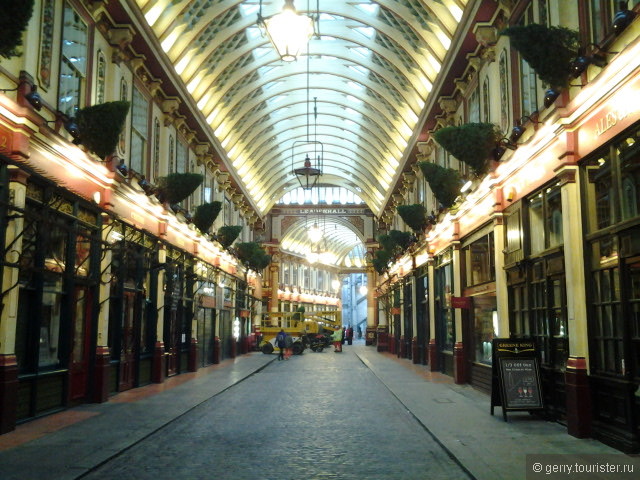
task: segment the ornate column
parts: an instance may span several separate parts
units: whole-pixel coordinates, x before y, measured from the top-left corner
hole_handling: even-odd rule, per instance
[[[272,262],[268,268],[269,270],[270,292],[268,308],[270,312],[277,312],[279,309],[278,292],[279,282],[280,260],[279,250],[277,246],[270,246],[269,251],[272,257]]]
[[[102,243],[104,251],[101,258],[100,267],[100,274],[98,295],[99,309],[97,322],[96,343],[96,357],[94,375],[93,392],[93,396],[92,400],[97,403],[107,402],[109,393],[110,355],[110,350],[108,344],[109,316],[109,303],[112,276],[111,272],[112,258],[112,251],[110,247],[112,242],[111,234],[116,225],[108,215],[102,215]]]
[[[431,251],[428,262],[428,280],[429,300],[428,304],[430,328],[429,328],[431,339],[430,337],[428,348],[428,359],[430,371],[438,371],[439,367],[438,360],[438,349],[435,337],[436,328],[435,321],[435,269],[433,255]]]
[[[567,303],[567,314],[569,338],[569,356],[565,373],[567,424],[568,433],[579,438],[591,436],[591,398],[588,375],[588,346],[586,285],[584,259],[584,246],[581,233],[583,231],[578,170],[577,165],[565,165],[558,170],[557,174],[560,179],[563,220],[564,253]]]
[[[18,366],[15,351],[15,346],[19,291],[17,287],[19,279],[19,268],[18,264],[22,251],[22,234],[24,226],[24,217],[17,211],[12,211],[9,206],[5,239],[2,246],[5,251],[5,262],[2,278],[2,292],[6,292],[1,300],[0,309],[0,434],[14,430],[16,425],[16,416],[18,385]],[[25,207],[28,174],[15,167],[9,167],[9,204],[21,210]]]
[[[462,384],[467,382],[466,373],[466,367],[465,348],[463,340],[462,309],[454,308],[455,322],[455,329],[454,360],[454,381],[458,384]],[[462,290],[461,257],[460,248],[460,244],[457,240],[453,242],[453,265],[454,287],[455,296],[462,296]]]
[[[158,303],[155,307],[157,311],[156,340],[153,357],[152,374],[152,381],[155,383],[163,383],[166,375],[166,364],[164,342],[164,316],[165,312],[164,305],[164,294],[165,272],[165,268],[158,268],[158,273],[157,294],[156,298]],[[159,246],[158,253],[158,261],[159,267],[166,265],[166,248],[163,246]]]

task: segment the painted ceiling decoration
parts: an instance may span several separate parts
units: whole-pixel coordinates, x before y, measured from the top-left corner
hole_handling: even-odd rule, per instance
[[[302,167],[306,154],[314,155],[313,146],[305,147],[304,141],[321,142],[323,152],[322,176],[318,184],[344,187],[359,195],[376,216],[380,215],[422,128],[421,116],[468,0],[295,0],[296,12],[317,18],[316,33],[309,42],[308,51],[293,62],[282,61],[266,33],[258,24],[260,0],[135,0],[148,24],[215,135],[227,166],[234,170],[246,194],[262,217],[287,192],[300,186],[292,169]],[[262,0],[262,17],[267,18],[281,12],[285,0]]]

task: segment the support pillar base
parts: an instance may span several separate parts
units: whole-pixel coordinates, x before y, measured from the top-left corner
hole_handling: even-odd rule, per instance
[[[109,396],[110,366],[110,350],[108,346],[97,346],[96,351],[96,358],[94,375],[95,376],[92,402],[96,403],[103,403],[107,401]]]
[[[418,341],[417,337],[413,337],[411,344],[412,354],[412,362],[413,364],[417,364],[421,363],[420,354],[420,350],[418,346]]]
[[[189,350],[188,365],[188,371],[192,372],[196,372],[198,369],[198,342],[196,338],[191,338]]]
[[[18,368],[16,355],[11,354],[0,355],[0,434],[2,434],[15,430],[16,424],[17,394],[18,390]]]
[[[220,362],[220,346],[221,348],[220,342],[220,338],[215,336],[214,340],[213,349],[213,363],[215,364],[219,364]]]
[[[428,352],[430,371],[438,371],[438,348],[435,339],[430,339],[428,347]]]
[[[154,349],[153,359],[152,376],[152,382],[157,383],[163,383],[165,379],[166,375],[166,360],[164,344],[163,342],[156,342]]]
[[[464,346],[462,342],[457,342],[454,346],[454,380],[456,384],[462,384],[467,383],[465,363],[465,357]]]
[[[570,435],[579,438],[586,438],[591,436],[591,425],[592,421],[591,406],[591,395],[585,357],[569,357],[565,373],[566,407],[567,430]]]

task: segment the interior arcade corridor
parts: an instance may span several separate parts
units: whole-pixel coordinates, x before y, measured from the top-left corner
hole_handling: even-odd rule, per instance
[[[407,469],[400,478],[417,478],[426,470],[444,478],[491,468],[501,437],[476,435],[504,431],[512,454],[537,453],[531,445],[597,446],[624,454],[640,454],[640,0],[3,0],[0,15],[0,438],[61,414],[88,416],[73,429],[101,421],[112,410],[144,430],[137,407],[148,392],[164,392],[158,400],[193,386],[194,409],[172,410],[134,442],[149,475],[161,465],[181,471],[184,463],[172,456],[211,434],[225,441],[197,460],[196,469],[223,469],[227,459],[256,473],[269,461],[268,441],[294,441],[306,463],[315,461],[313,440],[347,470],[338,473],[323,456],[318,472],[326,476],[396,478],[395,469]],[[129,440],[102,428],[85,436],[92,442],[72,448],[79,470],[93,469],[115,454],[113,470],[133,465],[119,446]],[[207,379],[227,372],[244,372],[227,392],[206,391]],[[284,412],[296,431],[271,440],[268,423]],[[290,342],[295,358],[267,366],[278,341]],[[328,352],[331,336],[341,331],[348,337],[342,359]],[[22,446],[37,459],[48,455],[47,439]],[[272,389],[280,371],[298,383]],[[349,416],[347,400],[366,403],[363,410]],[[200,413],[208,424],[225,424],[212,433],[197,422]],[[411,389],[395,382],[406,378],[403,368],[412,372]],[[318,406],[326,429],[313,428]],[[497,417],[531,417],[503,425]],[[309,464],[291,466],[298,479]],[[361,375],[346,379],[344,366]],[[504,468],[523,459],[507,456]],[[165,451],[153,456],[154,441]],[[260,449],[249,432],[263,439]]]
[[[50,423],[44,418],[19,427],[17,431],[0,438],[0,479],[9,480],[135,479],[246,480],[342,479],[365,480],[514,480],[525,479],[526,453],[563,453],[578,461],[581,455],[618,453],[595,440],[569,437],[558,423],[533,420],[526,413],[514,414],[509,423],[489,414],[487,397],[468,386],[457,386],[443,374],[428,373],[389,354],[380,354],[363,345],[345,346],[343,354],[309,352],[278,363],[274,355],[250,354],[207,369],[196,377],[157,394],[124,392],[120,401],[79,406]],[[154,385],[137,390],[154,390]],[[353,408],[366,403],[368,408]]]

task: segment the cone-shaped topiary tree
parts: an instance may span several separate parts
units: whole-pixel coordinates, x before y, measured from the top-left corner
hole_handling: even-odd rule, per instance
[[[7,58],[21,55],[18,49],[22,44],[22,35],[28,24],[33,14],[34,0],[4,0],[2,3],[2,13],[0,16],[0,56]]]
[[[373,266],[377,273],[380,274],[384,273],[388,268],[388,264],[391,259],[391,253],[383,248],[379,250],[375,251],[374,257],[372,261]]]
[[[167,176],[159,178],[157,184],[157,194],[160,201],[164,203],[177,204],[191,195],[198,187],[204,179],[203,175],[195,173],[172,173]]]
[[[437,200],[444,208],[448,208],[452,206],[460,192],[460,176],[459,172],[453,169],[443,167],[431,162],[419,162],[418,164]]]
[[[398,213],[403,220],[414,232],[419,233],[423,232],[427,225],[427,211],[423,204],[412,204],[410,205],[401,205],[397,207]]]
[[[207,233],[220,213],[222,205],[220,201],[213,201],[215,202],[201,204],[196,208],[193,220],[194,225],[203,233]]]
[[[570,63],[578,56],[579,44],[579,37],[577,32],[560,26],[549,27],[538,24],[512,26],[502,31],[501,35],[509,36],[512,47],[518,51],[522,57],[534,70],[542,82],[552,87],[566,87],[570,78]]]
[[[241,232],[243,227],[241,226],[222,226],[218,231],[215,237],[220,244],[225,249],[229,248],[237,238]]]
[[[479,176],[485,174],[488,169],[489,161],[492,152],[502,137],[502,135],[498,127],[491,123],[468,123],[458,126],[452,126],[444,127],[436,131],[433,135],[435,139],[442,147],[459,160],[470,166],[474,175]]]
[[[267,267],[271,260],[271,256],[267,254],[262,246],[256,242],[244,242],[236,244],[235,249],[236,255],[239,261],[248,269],[259,273]]]
[[[130,108],[129,102],[125,101],[114,101],[87,107],[79,110],[76,115],[76,121],[78,128],[81,143],[89,150],[103,159],[114,153],[128,113]]]

